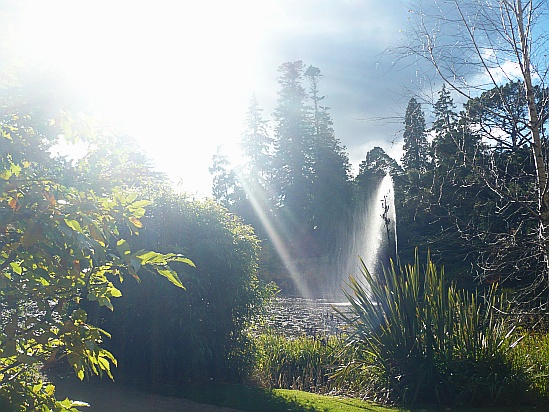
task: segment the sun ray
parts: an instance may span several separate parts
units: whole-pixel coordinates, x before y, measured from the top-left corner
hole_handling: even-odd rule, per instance
[[[295,264],[286,244],[283,240],[280,232],[272,221],[272,214],[264,197],[261,193],[266,191],[258,184],[254,184],[245,179],[241,179],[242,186],[254,211],[259,218],[270,240],[288,272],[295,287],[301,297],[309,298],[313,296],[307,284],[303,280],[303,276]]]

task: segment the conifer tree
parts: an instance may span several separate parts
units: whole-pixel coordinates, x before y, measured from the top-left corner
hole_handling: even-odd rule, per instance
[[[231,169],[229,160],[225,154],[224,155],[219,147],[217,151],[212,157],[212,164],[209,168],[209,171],[213,178],[212,185],[212,195],[217,201],[226,207],[229,207],[235,203],[235,195],[239,190],[238,184],[234,170]]]
[[[305,73],[309,88],[308,93],[310,104],[310,120],[312,127],[312,148],[314,173],[313,175],[311,196],[312,202],[313,226],[316,238],[320,244],[316,252],[320,254],[333,252],[337,240],[333,235],[338,226],[342,225],[350,205],[351,197],[351,189],[349,181],[349,174],[350,166],[347,154],[344,148],[336,137],[328,107],[321,104],[326,97],[320,94],[320,83],[323,76],[317,67],[309,66]]]
[[[430,165],[429,154],[429,147],[426,135],[426,130],[424,114],[419,103],[415,98],[410,98],[407,108],[404,121],[405,127],[403,136],[404,142],[404,154],[402,158],[402,162],[403,166],[406,171],[415,170],[420,173],[424,173],[428,170]]]
[[[246,116],[245,129],[241,136],[241,147],[244,154],[248,159],[244,169],[245,174],[251,177],[255,177],[264,182],[268,179],[269,171],[272,170],[271,164],[272,160],[271,151],[273,140],[269,135],[267,125],[267,120],[263,119],[262,111],[257,98],[254,94],[250,100]]]
[[[280,86],[278,103],[274,113],[275,125],[275,141],[274,170],[278,205],[284,209],[294,222],[295,226],[302,226],[302,230],[311,223],[309,214],[313,167],[313,156],[311,144],[311,129],[307,117],[306,101],[307,97],[305,89],[302,85],[304,68],[303,61],[283,63],[279,68],[280,75],[278,82]]]

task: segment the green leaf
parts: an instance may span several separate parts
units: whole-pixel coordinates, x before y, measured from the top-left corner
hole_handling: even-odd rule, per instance
[[[139,209],[147,206],[151,204],[152,204],[152,202],[148,200],[142,200],[134,202],[130,205],[129,204],[129,208],[135,209]]]
[[[109,298],[105,297],[99,297],[97,300],[100,306],[104,306],[111,310],[112,312],[114,309],[114,308]]]
[[[64,219],[66,224],[72,229],[80,233],[82,232],[82,229],[80,225],[76,220],[70,219]]]
[[[172,283],[178,287],[185,289],[178,276],[176,272],[170,268],[167,267],[162,269],[160,268],[157,269],[157,272],[161,275],[165,277]]]
[[[141,260],[141,265],[149,264],[166,265],[167,261],[164,254],[159,253],[150,251],[143,254],[135,256]]]
[[[93,223],[89,225],[90,234],[92,238],[98,242],[103,246],[105,243],[105,238],[102,233],[97,224]]]
[[[22,169],[20,165],[14,164],[12,164],[10,168],[12,174],[16,176],[20,176],[19,175]]]
[[[117,249],[118,251],[122,256],[127,255],[131,253],[130,248],[128,244],[124,239],[121,239],[117,241]]]
[[[53,395],[55,391],[55,386],[51,384],[48,384],[45,389],[46,394],[51,395]]]
[[[121,291],[115,287],[113,286],[112,286],[108,288],[108,293],[109,293],[111,297],[121,297],[122,295]]]
[[[16,274],[21,275],[22,271],[22,269],[21,265],[17,262],[12,262],[11,261],[10,266],[12,269]]]
[[[38,394],[42,388],[43,386],[43,382],[36,383],[38,384],[33,385],[32,390],[33,393]]]

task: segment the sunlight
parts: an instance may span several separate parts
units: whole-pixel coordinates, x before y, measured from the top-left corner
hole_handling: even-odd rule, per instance
[[[312,294],[303,278],[299,270],[295,264],[290,252],[275,225],[271,220],[271,214],[269,211],[268,203],[261,193],[264,191],[262,187],[253,187],[245,179],[241,179],[241,183],[251,205],[266,231],[268,236],[276,250],[276,252],[287,269],[292,281],[298,292],[300,297],[312,298]]]
[[[208,170],[216,147],[221,144],[233,147],[229,152],[239,156],[234,143],[239,140],[248,101],[256,86],[254,73],[257,48],[268,22],[268,11],[253,1],[226,2],[217,0],[187,3],[163,1],[156,2],[100,1],[89,3],[65,0],[50,2],[31,1],[21,5],[22,13],[17,37],[28,65],[58,72],[65,78],[86,109],[91,108],[93,114],[120,127],[138,140],[144,150],[160,170],[191,184],[190,176],[204,175],[204,179],[210,179]],[[211,187],[209,182],[201,182],[187,189],[193,191]]]

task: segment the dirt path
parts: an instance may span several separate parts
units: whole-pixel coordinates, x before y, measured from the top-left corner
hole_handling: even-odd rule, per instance
[[[91,406],[87,408],[79,408],[84,412],[180,412],[239,412],[236,410],[212,405],[202,404],[179,398],[155,394],[139,391],[130,387],[110,382],[101,381],[81,382],[71,379],[55,380],[57,399],[63,399],[67,397],[74,400],[86,401]]]

